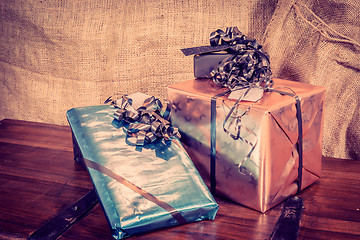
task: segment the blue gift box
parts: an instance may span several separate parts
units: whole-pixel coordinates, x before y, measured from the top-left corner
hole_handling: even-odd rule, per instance
[[[82,107],[70,109],[67,113],[67,117],[70,124],[75,142],[78,146],[108,220],[114,238],[118,239],[154,230],[207,219],[214,219],[217,212],[218,206],[178,139],[166,142],[160,139],[140,147],[127,143],[127,135],[121,127],[121,123],[112,117],[116,109],[110,105],[94,106]]]

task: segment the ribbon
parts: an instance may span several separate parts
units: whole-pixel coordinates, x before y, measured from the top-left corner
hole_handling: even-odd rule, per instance
[[[215,175],[216,167],[216,99],[230,92],[230,90],[229,90],[222,93],[216,95],[211,98],[211,107],[210,128],[210,191],[213,193],[217,192],[216,191],[216,173]]]
[[[235,111],[239,104],[243,98],[248,92],[251,89],[249,88],[237,101],[232,107],[229,112],[225,118],[223,125],[224,131],[228,134],[235,140],[240,140],[250,145],[251,149],[247,155],[238,165],[238,171],[242,174],[249,174],[244,171],[242,164],[248,159],[250,159],[251,155],[257,144],[257,140],[254,142],[249,141],[241,137],[240,134],[241,129],[244,129],[252,134],[256,135],[253,131],[247,128],[241,124],[241,119],[251,108],[259,99],[251,105],[239,116]],[[302,187],[302,179],[303,157],[303,134],[301,108],[301,104],[300,99],[290,88],[289,90],[293,92],[282,91],[274,88],[267,87],[263,89],[268,92],[273,92],[278,93],[282,95],[286,95],[294,98],[295,102],[296,110],[296,116],[298,123],[298,137],[296,145],[296,148],[299,155],[298,175],[297,184],[298,188],[296,193],[299,193]],[[216,190],[216,100],[220,97],[229,93],[232,90],[228,90],[224,92],[216,95],[211,98],[211,107],[210,130],[210,188],[211,192],[215,194]],[[234,125],[235,132],[231,132],[228,127],[230,125]],[[229,123],[227,122],[231,119],[233,120]],[[249,175],[251,176],[251,172]]]
[[[210,45],[212,46],[225,45],[235,45],[241,43],[245,40],[245,35],[242,34],[237,27],[227,27],[225,33],[223,30],[219,29],[215,31],[210,34]]]
[[[251,45],[257,46],[256,41],[255,39],[249,38],[242,34],[237,27],[227,27],[225,33],[223,30],[219,29],[215,31],[210,34],[210,46],[204,46],[196,47],[181,49],[181,50],[185,56],[220,51],[226,50],[230,52],[235,52],[239,49],[252,42],[254,43]],[[258,46],[260,48],[262,46]]]
[[[146,142],[150,143],[161,137],[166,141],[171,140],[175,138],[180,139],[181,136],[177,128],[171,125],[170,120],[170,113],[171,107],[169,103],[162,115],[161,110],[163,106],[160,100],[154,97],[154,96],[147,98],[139,108],[135,109],[132,104],[133,103],[132,99],[125,95],[118,99],[113,101],[110,96],[105,102],[106,103],[110,102],[117,109],[114,114],[114,118],[119,121],[123,121],[129,125],[125,128],[128,136],[136,139],[134,143],[138,146],[143,146]]]
[[[297,192],[298,194],[301,190],[302,186],[302,179],[303,159],[303,132],[302,119],[301,106],[300,97],[297,96],[295,92],[290,89],[291,93],[272,88],[269,88],[268,91],[271,92],[276,92],[282,95],[287,95],[294,98],[295,100],[296,112],[296,116],[298,124],[298,137],[296,145],[297,151],[299,155],[298,176],[297,182],[298,188]]]
[[[84,158],[84,161],[87,167],[98,171],[112,178],[138,194],[139,194],[148,200],[154,203],[165,210],[180,224],[184,224],[188,223],[184,216],[173,207],[155,196],[148,192],[131,182],[114,172],[108,168],[103,166],[99,164],[94,161]]]
[[[258,88],[268,92],[277,92],[283,95],[288,95],[294,97],[296,103],[298,126],[298,131],[299,137],[296,145],[299,155],[298,182],[298,193],[301,189],[302,175],[302,121],[300,103],[299,97],[294,93],[290,93],[276,90],[272,88],[274,83],[271,78],[271,73],[269,56],[255,39],[249,38],[242,34],[237,27],[228,27],[225,31],[218,29],[210,34],[210,46],[205,46],[182,49],[181,50],[186,56],[196,54],[210,53],[224,50],[232,55],[221,61],[217,68],[210,73],[213,82],[222,87],[227,87],[231,92],[246,89],[246,90],[238,99],[232,107],[226,117],[223,124],[223,130],[227,133],[235,140],[240,140],[250,145],[251,149],[245,158],[238,165],[238,171],[244,175],[242,165],[250,157],[258,141],[252,142],[239,136],[242,128],[256,136],[255,133],[241,124],[241,119],[261,97],[255,101],[239,117],[235,110],[238,108],[239,104],[253,88]],[[211,120],[210,173],[211,191],[215,194],[216,184],[215,170],[216,168],[216,99],[221,96],[226,94],[230,91],[226,91],[211,98]],[[234,126],[234,131],[229,130],[230,126]]]
[[[217,69],[212,71],[210,74],[214,83],[223,87],[227,87],[232,91],[247,89],[239,98],[230,110],[224,121],[223,126],[224,131],[230,135],[235,140],[239,139],[250,145],[251,149],[246,158],[239,164],[238,168],[241,173],[241,164],[249,157],[256,146],[257,141],[253,143],[240,137],[241,127],[254,134],[251,130],[241,126],[241,118],[250,110],[251,106],[260,100],[260,98],[253,103],[241,116],[236,115],[231,118],[240,101],[242,101],[251,90],[253,88],[268,89],[273,86],[273,82],[271,78],[271,74],[269,57],[260,44],[255,39],[249,38],[242,34],[237,27],[228,27],[225,32],[219,29],[210,34],[210,47],[207,46],[183,49],[182,50],[185,55],[198,54],[209,52],[213,52],[221,50],[226,50],[233,55],[226,58],[218,65]],[[235,135],[229,129],[230,125],[235,125]],[[212,104],[216,104],[216,100],[217,96],[212,98]],[[215,154],[215,150],[212,150],[211,156]],[[212,108],[216,115],[216,109]],[[212,123],[213,129],[216,123]]]
[[[272,83],[269,57],[260,44],[255,39],[249,38],[242,34],[237,27],[227,27],[225,33],[223,30],[219,29],[210,34],[210,46],[206,46],[182,49],[181,50],[186,56],[196,54],[208,53],[225,50],[233,55],[225,59],[210,73],[213,81],[218,85],[226,87],[230,89],[249,87],[258,87],[262,85],[266,87]]]

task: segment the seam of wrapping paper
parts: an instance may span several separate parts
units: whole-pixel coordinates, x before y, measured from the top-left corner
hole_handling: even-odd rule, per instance
[[[298,178],[298,184],[297,182],[298,188],[297,193],[301,192],[302,187],[303,169],[303,130],[302,123],[301,106],[301,102],[299,97],[294,93],[295,94],[286,94],[293,97],[294,97],[295,101],[296,111],[296,117],[298,121],[298,136],[296,144],[296,148],[299,156],[298,161],[298,175],[297,180]],[[288,138],[291,143],[294,144],[284,130],[276,120],[273,115],[269,112],[272,117]],[[274,89],[271,90],[274,91]]]
[[[281,125],[277,120],[273,114],[269,111],[269,113],[274,121],[275,121],[278,126],[282,131],[291,143],[294,144],[291,139],[287,133]]]
[[[210,141],[210,185],[211,191],[214,195],[216,192],[216,122],[216,104],[217,98],[222,96],[228,93],[230,91],[226,91],[216,95],[211,98],[211,115],[210,122],[211,126],[210,133],[211,138]],[[301,101],[299,97],[294,93],[289,93],[274,89],[269,88],[268,91],[278,93],[283,95],[287,95],[294,98],[295,102],[296,110],[296,117],[298,121],[298,136],[296,144],[296,148],[298,152],[299,157],[298,164],[298,181],[297,183],[298,187],[297,194],[301,191],[302,187],[303,169],[303,132],[301,110]],[[273,115],[269,112],[272,117],[285,134],[291,143],[294,144],[288,135],[276,120]]]
[[[188,222],[187,221],[177,210],[167,203],[159,199],[150,193],[146,191],[129,181],[107,168],[91,160],[84,158],[84,161],[87,167],[91,168],[100,172],[112,178],[125,186],[135,192],[139,194],[148,200],[154,203],[165,210],[180,224],[185,224]]]
[[[311,174],[315,176],[320,179],[320,176],[309,170],[305,167],[303,167],[304,169],[305,170]]]
[[[284,134],[292,144],[294,144],[290,138],[287,133],[282,127],[271,112],[269,111],[268,113],[270,114],[271,118],[275,121],[278,126],[282,131]],[[274,193],[270,200],[268,201],[272,201],[277,198],[278,194],[285,188],[285,185],[282,185],[275,194]]]
[[[302,188],[302,181],[303,173],[302,175],[303,167],[303,128],[301,108],[301,97],[297,96],[295,92],[290,89],[292,93],[285,92],[277,89],[268,89],[268,91],[278,93],[282,95],[287,95],[293,97],[295,101],[296,111],[296,116],[298,124],[298,136],[296,144],[296,148],[298,152],[299,156],[298,173],[298,189],[297,193],[299,193]]]

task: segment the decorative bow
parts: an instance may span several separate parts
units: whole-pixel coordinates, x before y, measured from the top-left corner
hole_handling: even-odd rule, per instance
[[[210,46],[227,45],[235,45],[241,43],[243,43],[245,39],[244,38],[245,36],[241,33],[237,27],[227,27],[225,33],[223,30],[219,29],[215,31],[210,34]]]
[[[250,146],[250,150],[246,157],[238,165],[238,169],[241,173],[245,170],[242,166],[245,161],[249,159],[253,151],[257,144],[257,135],[250,129],[246,128],[241,122],[242,117],[250,110],[251,106],[260,100],[262,95],[250,106],[241,114],[238,113],[239,104],[253,88],[259,88],[266,91],[270,89],[273,85],[271,77],[270,61],[268,54],[264,51],[262,47],[255,39],[247,37],[239,31],[238,27],[228,27],[225,31],[218,29],[210,34],[210,46],[205,46],[192,48],[182,49],[182,51],[186,56],[190,55],[224,51],[228,52],[230,56],[221,61],[219,65],[210,74],[213,82],[219,86],[229,88],[229,92],[233,92],[246,89],[238,98],[235,104],[232,106],[223,123],[223,130],[235,140],[240,140],[246,143]],[[246,131],[248,136],[252,136],[251,140],[241,137],[241,130]],[[216,113],[216,97],[211,101],[214,101],[212,111]],[[215,125],[214,121],[211,126]]]
[[[123,121],[129,125],[126,129],[127,135],[136,139],[135,144],[138,146],[144,146],[145,141],[149,143],[154,141],[159,138],[162,138],[166,141],[176,138],[179,139],[181,136],[177,128],[171,125],[170,120],[170,112],[171,108],[168,103],[163,115],[161,112],[163,106],[160,100],[154,97],[147,98],[139,108],[135,109],[132,105],[132,99],[125,95],[119,99],[113,101],[110,96],[104,103],[112,102],[110,103],[115,106],[113,107],[118,108],[114,114],[114,118],[119,121]]]
[[[186,56],[189,55],[213,52],[225,50],[233,55],[221,61],[218,67],[211,72],[212,80],[218,85],[226,87],[232,90],[240,88],[259,87],[268,87],[272,85],[270,63],[269,57],[262,47],[255,39],[249,38],[242,34],[237,27],[227,27],[225,33],[223,30],[219,29],[210,34],[210,46],[197,47],[193,48],[182,49],[182,51]]]
[[[269,57],[260,44],[255,39],[246,37],[245,35],[241,33],[237,27],[228,27],[225,31],[218,29],[210,34],[210,46],[199,47],[183,49],[182,50],[185,55],[197,54],[213,52],[225,50],[232,55],[223,60],[211,73],[212,79],[214,83],[223,87],[228,87],[232,92],[244,89],[246,89],[230,110],[223,124],[224,131],[228,133],[235,140],[240,138],[241,118],[243,116],[250,110],[251,106],[247,108],[245,112],[239,116],[236,110],[239,104],[251,90],[253,88],[260,88],[263,90],[268,90],[273,86],[273,82],[271,78],[271,73]],[[234,133],[228,129],[230,126],[234,126]],[[252,104],[252,105],[261,99],[260,98]],[[253,147],[257,144],[253,142]]]
[[[272,92],[276,92],[282,95],[286,95],[294,97],[296,103],[298,126],[298,142],[297,147],[299,155],[298,182],[298,192],[301,188],[302,170],[302,123],[300,99],[295,92],[290,93],[272,88],[274,84],[271,78],[271,73],[269,56],[255,39],[249,38],[242,34],[237,27],[228,27],[225,32],[219,29],[210,34],[210,46],[205,46],[181,49],[185,56],[196,54],[208,53],[220,51],[226,51],[232,55],[221,62],[216,69],[211,72],[212,79],[215,84],[229,88],[229,90],[215,96],[211,99],[211,133],[215,132],[216,106],[216,100],[217,98],[230,92],[234,92],[240,90],[245,90],[238,98],[235,104],[232,106],[223,123],[223,130],[235,140],[240,140],[250,145],[250,150],[246,157],[238,165],[238,169],[240,173],[248,174],[242,165],[249,159],[256,146],[258,141],[256,133],[241,124],[242,117],[249,112],[252,106],[261,99],[261,97],[252,103],[246,110],[239,114],[238,110],[239,104],[253,88],[258,88],[263,91]],[[211,134],[211,183],[212,193],[215,189],[215,161],[216,157],[215,138],[215,134]],[[246,136],[252,136],[252,141],[241,137],[241,129],[247,132]]]

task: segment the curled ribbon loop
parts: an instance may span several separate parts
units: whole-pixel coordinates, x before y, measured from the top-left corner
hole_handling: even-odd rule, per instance
[[[210,34],[210,46],[191,48],[182,50],[185,55],[209,53],[213,52],[224,51],[228,52],[230,56],[222,60],[217,67],[210,74],[213,82],[222,87],[227,87],[232,92],[244,89],[247,90],[237,98],[238,99],[231,108],[223,123],[223,130],[235,140],[240,140],[248,144],[250,148],[248,153],[244,159],[238,165],[239,173],[246,174],[245,168],[242,166],[245,161],[249,160],[258,142],[258,136],[253,131],[242,124],[242,117],[250,111],[252,105],[260,100],[261,96],[250,106],[246,110],[243,114],[239,115],[237,111],[239,104],[249,93],[254,88],[259,88],[266,91],[273,86],[273,82],[271,78],[271,73],[269,56],[255,39],[249,38],[242,34],[237,27],[228,27],[225,31],[218,29]],[[246,138],[241,136],[241,131],[247,131]]]
[[[231,90],[238,88],[256,87],[263,86],[267,86],[272,84],[271,75],[270,62],[268,54],[263,49],[261,45],[255,39],[247,37],[239,31],[238,27],[228,27],[225,31],[218,29],[210,34],[210,46],[206,46],[182,49],[181,50],[186,56],[195,54],[212,53],[210,52],[226,51],[232,55],[221,62],[216,69],[211,72],[211,79],[218,85],[227,87]]]
[[[210,44],[211,46],[215,46],[225,44],[231,44],[233,45],[238,43],[242,41],[244,36],[239,30],[237,27],[227,27],[225,32],[220,29],[219,29],[215,31],[210,34]]]
[[[239,31],[237,27],[228,27],[225,32],[220,29],[210,34],[210,42],[211,46],[225,45],[229,45],[228,52],[234,55],[224,59],[219,65],[218,68],[213,70],[211,74],[214,82],[219,85],[233,89],[237,87],[250,87],[254,85],[258,86],[263,85],[269,85],[271,82],[271,74],[269,57],[260,44],[254,39],[248,38]]]
[[[113,101],[109,98],[106,102],[110,102],[117,109],[114,114],[114,118],[119,121],[123,121],[129,125],[126,129],[127,135],[136,139],[135,144],[138,146],[143,146],[146,142],[150,143],[159,138],[162,138],[167,141],[175,138],[180,139],[181,136],[177,128],[171,125],[170,120],[170,108],[169,103],[162,115],[161,111],[163,106],[160,100],[154,97],[147,98],[139,108],[135,109],[132,104],[132,99],[125,95],[118,99]]]
[[[227,87],[228,90],[213,97],[211,101],[211,148],[210,152],[211,164],[211,191],[214,192],[216,187],[215,175],[216,143],[215,118],[216,120],[216,99],[221,96],[230,92],[245,90],[231,108],[223,123],[223,130],[235,140],[240,140],[246,143],[250,146],[250,150],[246,156],[237,166],[240,173],[251,175],[243,165],[246,161],[250,160],[252,153],[257,145],[258,141],[258,136],[253,131],[242,124],[242,117],[250,111],[251,107],[261,99],[262,95],[257,99],[240,115],[237,112],[240,102],[253,90],[261,90],[261,92],[276,92],[294,97],[296,101],[299,135],[297,147],[299,154],[299,172],[298,189],[301,190],[302,168],[302,131],[300,102],[295,93],[293,94],[273,89],[274,83],[271,78],[271,72],[269,56],[255,39],[249,38],[242,34],[237,27],[228,27],[225,31],[218,29],[210,34],[210,46],[205,46],[181,49],[185,56],[223,51],[226,51],[230,56],[222,60],[217,67],[210,74],[213,82],[222,87]],[[245,137],[241,137],[241,131],[246,131]]]
[[[246,91],[240,96],[227,115],[224,121],[223,126],[224,131],[228,134],[235,140],[240,140],[246,143],[250,146],[250,150],[246,157],[238,166],[239,171],[242,172],[242,165],[251,155],[257,144],[257,138],[256,134],[241,123],[241,118],[250,110],[251,106],[260,100],[260,98],[247,108],[245,112],[239,116],[236,111],[239,104],[253,88],[259,88],[266,90],[273,86],[273,82],[271,78],[271,73],[269,57],[260,44],[255,39],[249,38],[242,34],[237,27],[228,27],[225,32],[219,29],[210,34],[210,45],[214,47],[221,45],[225,45],[229,47],[225,50],[232,54],[220,62],[217,68],[211,72],[212,79],[214,83],[223,87],[227,87],[232,91],[246,89]],[[240,136],[241,129],[249,133],[247,134],[254,137],[251,141]]]

